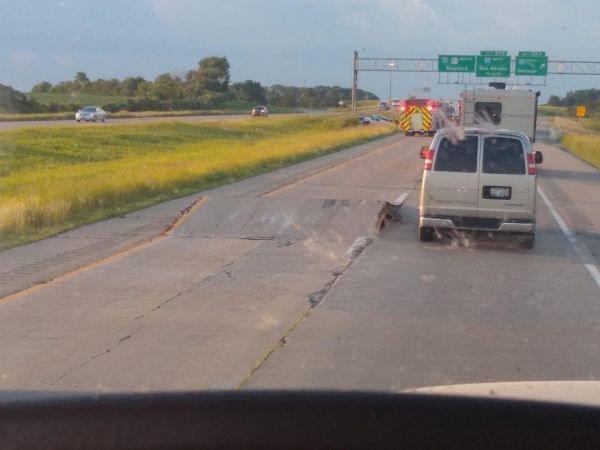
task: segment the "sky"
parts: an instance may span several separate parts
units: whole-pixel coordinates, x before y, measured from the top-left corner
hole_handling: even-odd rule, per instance
[[[352,78],[352,52],[357,49],[363,57],[417,57],[436,58],[438,54],[478,54],[480,50],[505,50],[514,55],[521,50],[543,50],[551,59],[600,60],[600,1],[593,0],[299,0],[0,0],[0,82],[27,92],[37,82],[45,80],[53,83],[72,78],[76,71],[85,71],[91,79],[141,75],[150,80],[163,72],[182,73],[196,67],[199,60],[208,56],[225,56],[230,60],[232,81],[256,80],[265,85],[284,84],[303,86],[335,84],[350,87]],[[429,87],[434,97],[454,98],[460,88],[438,84],[437,74],[394,73],[392,77],[392,97],[402,98],[416,89]],[[547,77],[545,87],[540,88],[544,97],[574,89],[600,87],[600,77]],[[359,87],[374,92],[383,98],[388,97],[389,79],[387,74],[360,72]]]

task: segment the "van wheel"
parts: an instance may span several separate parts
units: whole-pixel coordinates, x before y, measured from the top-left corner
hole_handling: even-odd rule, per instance
[[[533,249],[535,244],[535,233],[525,233],[520,237],[519,241],[522,247],[528,249]]]
[[[424,242],[429,242],[433,241],[435,236],[435,232],[434,228],[430,227],[420,226],[419,229],[419,241]]]

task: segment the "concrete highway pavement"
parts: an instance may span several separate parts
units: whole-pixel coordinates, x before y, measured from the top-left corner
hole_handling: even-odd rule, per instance
[[[42,285],[0,299],[0,337],[4,343],[0,358],[0,389],[121,390],[268,388],[402,389],[440,384],[506,380],[600,379],[600,280],[594,279],[598,255],[600,173],[561,150],[542,144],[545,160],[539,182],[543,195],[538,197],[538,236],[535,250],[520,249],[514,239],[457,234],[433,243],[419,244],[416,233],[418,186],[422,168],[417,149],[429,140],[399,136],[377,142],[206,193],[170,233]],[[404,193],[408,195],[398,221],[381,221],[386,204]]]

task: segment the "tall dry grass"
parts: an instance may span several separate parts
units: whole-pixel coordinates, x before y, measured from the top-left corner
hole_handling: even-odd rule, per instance
[[[561,141],[562,145],[578,156],[599,169],[600,169],[600,135],[598,134],[566,132],[562,137]]]

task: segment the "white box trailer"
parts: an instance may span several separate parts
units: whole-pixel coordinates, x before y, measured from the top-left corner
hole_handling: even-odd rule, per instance
[[[473,127],[493,128],[520,131],[526,134],[531,142],[535,142],[537,111],[539,92],[520,90],[509,90],[489,88],[487,89],[476,89],[464,91],[461,95],[461,102],[460,123],[462,128]]]

